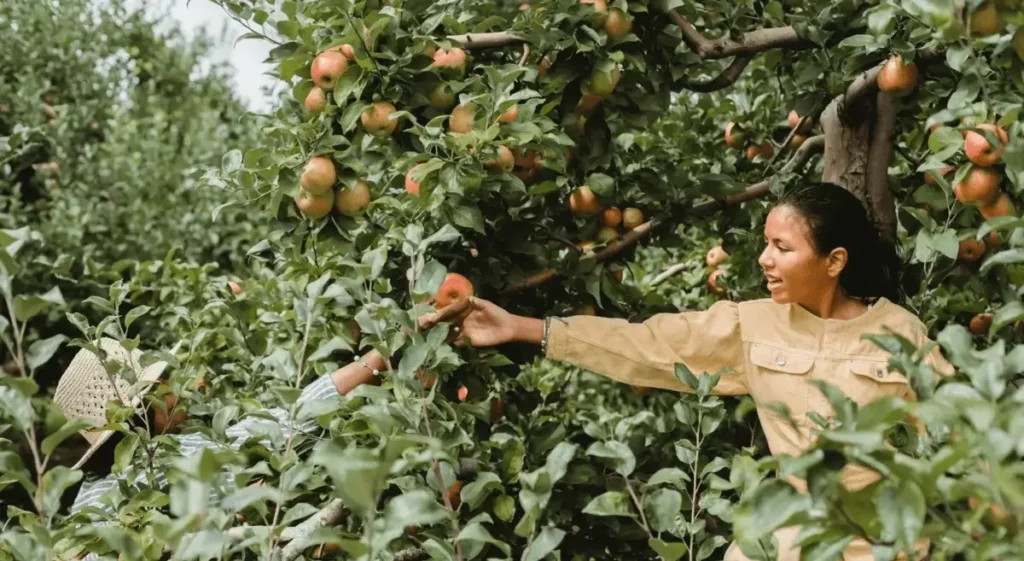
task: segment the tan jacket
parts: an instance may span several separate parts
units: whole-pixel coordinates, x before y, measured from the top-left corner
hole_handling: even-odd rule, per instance
[[[888,353],[860,336],[866,333],[883,334],[885,326],[920,346],[929,342],[926,327],[914,314],[882,297],[863,314],[851,320],[821,319],[797,305],[778,305],[769,299],[741,302],[719,301],[706,311],[658,314],[642,323],[630,323],[626,320],[581,316],[550,321],[546,355],[629,384],[688,392],[693,391],[674,376],[675,363],[683,363],[697,375],[732,369],[723,375],[714,392],[721,395],[750,395],[760,405],[776,402],[784,404],[795,421],[795,427],[767,407],[758,407],[758,414],[772,454],[799,455],[810,445],[814,424],[807,416],[813,412],[829,418],[834,414],[825,396],[807,380],[827,380],[862,405],[882,395],[916,399],[904,375],[888,369]],[[844,486],[856,490],[878,480],[878,473],[859,466],[847,466],[841,478]],[[799,553],[791,545],[796,532],[783,530],[776,534],[780,541],[780,561],[798,561]],[[843,554],[847,561],[872,560],[868,543],[855,540]],[[943,376],[954,372],[936,345],[926,361]],[[747,559],[733,546],[726,555],[726,561]],[[805,492],[804,482],[793,479],[794,486]]]

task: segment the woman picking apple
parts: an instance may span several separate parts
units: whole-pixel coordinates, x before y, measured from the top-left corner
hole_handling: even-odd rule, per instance
[[[924,323],[900,305],[899,275],[901,263],[894,244],[881,236],[857,198],[835,184],[809,184],[784,193],[768,214],[764,228],[766,246],[759,258],[771,298],[742,302],[719,301],[705,311],[658,314],[642,323],[590,316],[538,319],[514,315],[488,301],[474,298],[460,324],[464,343],[482,347],[518,342],[539,344],[547,357],[567,362],[631,385],[689,392],[693,390],[675,377],[675,364],[682,363],[696,374],[724,372],[713,392],[723,395],[751,395],[758,405],[758,413],[772,453],[798,455],[811,443],[815,414],[830,417],[834,414],[824,395],[807,382],[817,379],[832,383],[861,405],[881,396],[916,397],[906,378],[888,368],[889,354],[861,336],[866,333],[883,333],[887,327],[920,346],[930,343]],[[876,472],[858,465],[847,465],[841,481],[849,489],[860,489],[880,478]],[[780,561],[798,561],[799,549],[793,544],[799,527],[778,529]],[[844,551],[846,561],[873,559],[869,543],[857,539]],[[935,346],[925,361],[939,374],[950,375],[953,369]],[[796,424],[791,424],[765,405],[776,402],[786,405]],[[734,542],[725,555],[727,561],[747,560]],[[794,477],[792,484],[803,492],[807,485]]]

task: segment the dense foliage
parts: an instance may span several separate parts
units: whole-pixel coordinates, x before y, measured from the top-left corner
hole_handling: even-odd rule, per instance
[[[36,441],[46,456],[72,431],[46,407],[47,395],[25,377],[66,344],[41,327],[40,312],[75,325],[83,342],[147,325],[141,346],[170,361],[170,386],[187,418],[180,428],[221,438],[232,421],[267,404],[292,405],[301,387],[371,347],[404,356],[378,385],[361,387],[338,402],[290,412],[317,419],[329,437],[267,435],[269,444],[170,462],[171,488],[120,496],[117,526],[88,526],[60,511],[60,493],[83,473],[20,461],[14,450],[1,452],[2,484],[32,499],[8,510],[0,559],[70,558],[85,550],[139,559],[294,559],[293,555],[364,559],[718,559],[735,539],[752,559],[774,559],[771,531],[785,524],[803,523],[807,558],[836,560],[853,537],[867,538],[883,560],[928,537],[934,559],[1021,559],[1024,486],[1022,304],[1023,223],[1018,216],[1024,159],[1020,114],[1024,16],[1015,1],[587,2],[546,0],[518,6],[486,0],[322,2],[219,1],[255,34],[274,42],[275,72],[292,90],[270,118],[241,117],[218,73],[202,81],[152,78],[195,57],[145,33],[144,62],[98,67],[56,89],[38,68],[21,71],[10,99],[28,119],[6,136],[7,147],[38,145],[75,162],[84,180],[65,186],[64,161],[54,191],[36,165],[27,181],[39,196],[7,201],[3,292],[10,307],[1,331],[10,350],[28,349],[27,371],[3,378],[4,439]],[[834,387],[820,386],[837,414],[802,457],[770,457],[749,400],[711,396],[717,375],[677,371],[693,395],[628,388],[516,346],[492,350],[456,349],[445,343],[448,325],[418,331],[415,321],[450,270],[471,278],[477,293],[523,315],[593,313],[639,320],[659,311],[704,308],[719,298],[747,299],[765,296],[757,263],[767,194],[790,182],[825,177],[871,199],[874,218],[885,228],[885,193],[907,261],[908,306],[926,322],[959,374],[937,385],[920,349],[890,334],[871,334],[917,391],[918,403],[889,398],[858,408]],[[121,410],[110,421],[125,436],[114,455],[114,470],[152,470],[151,455],[174,450],[169,442]],[[82,82],[123,90],[57,110],[56,124],[37,113],[40,94],[83,87]],[[72,110],[88,124],[106,109],[101,149],[54,132]],[[43,289],[82,269],[110,287],[74,301]],[[837,473],[848,463],[867,465],[885,475],[881,483],[853,493],[838,486]],[[335,510],[339,499],[345,515],[295,543],[284,529]],[[238,295],[227,290],[216,264],[240,267],[242,251],[249,257]],[[16,1],[11,14],[44,23],[44,10]],[[895,54],[917,66],[914,80],[900,66],[881,68]],[[30,54],[28,31],[0,39]],[[729,260],[709,266],[705,252],[721,244]],[[118,22],[128,53],[141,32]],[[782,476],[806,478],[811,492],[801,496]],[[231,489],[224,472],[263,484]],[[139,172],[149,152],[160,167]],[[235,198],[215,214],[227,191]]]

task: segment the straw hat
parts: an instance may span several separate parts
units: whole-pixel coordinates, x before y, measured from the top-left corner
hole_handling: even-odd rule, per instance
[[[137,374],[138,382],[135,388],[118,373],[109,376],[100,358],[90,350],[83,349],[78,352],[59,380],[53,399],[67,419],[82,419],[102,426],[106,424],[107,403],[118,398],[128,407],[138,407],[141,403],[141,397],[148,387],[160,377],[167,365],[163,360],[142,369],[140,362],[142,352],[136,349],[130,353],[116,340],[104,337],[99,342],[99,346],[107,355],[108,359],[130,367]],[[78,431],[90,444],[89,448],[71,469],[78,469],[113,435],[115,431],[90,428]]]

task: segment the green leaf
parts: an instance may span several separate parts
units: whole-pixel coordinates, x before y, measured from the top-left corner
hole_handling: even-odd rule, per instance
[[[289,19],[282,19],[276,22],[276,27],[279,32],[286,37],[294,39],[298,36],[299,28],[298,23]]]
[[[1016,264],[1024,262],[1024,248],[1013,248],[1007,250],[1001,251],[993,255],[984,261],[979,270],[983,274],[993,267],[997,265],[1003,265]]]
[[[130,465],[141,442],[140,437],[134,433],[130,433],[125,435],[116,445],[114,453],[114,461],[111,472],[114,473],[121,473]]]
[[[38,314],[52,305],[62,307],[66,305],[59,288],[55,287],[41,295],[29,296],[19,295],[15,297],[14,302],[15,313],[18,320],[24,322]]]
[[[662,468],[653,474],[646,484],[652,486],[664,484],[668,484],[684,490],[691,479],[689,474],[678,468]]]
[[[30,370],[34,370],[40,366],[48,362],[66,339],[64,335],[58,334],[45,339],[35,341],[29,348],[25,358],[26,364]]]
[[[715,550],[723,545],[727,544],[729,542],[724,537],[717,535],[704,540],[700,546],[696,557],[696,561],[702,561],[710,557]]]
[[[675,489],[662,488],[644,496],[642,503],[649,523],[653,529],[659,532],[670,531],[675,527],[675,518],[679,515],[682,508],[683,500],[682,495]]]
[[[666,542],[660,539],[654,538],[649,538],[648,544],[659,556],[662,561],[676,561],[684,556],[687,551],[687,547],[685,543],[681,542]]]
[[[540,561],[555,550],[560,544],[564,538],[565,534],[564,530],[549,526],[541,529],[534,540],[530,543],[524,552],[522,557],[522,561]]]
[[[874,450],[882,447],[884,443],[884,435],[878,433],[867,431],[832,430],[823,432],[821,436],[822,440],[858,447],[870,450]]]
[[[578,448],[577,446],[566,442],[560,442],[552,451],[547,458],[545,466],[550,476],[552,484],[556,483],[564,477],[569,463],[575,455]]]
[[[683,382],[692,389],[696,391],[700,384],[697,378],[685,364],[676,362],[674,371],[676,378]]]
[[[330,358],[335,353],[339,351],[349,352],[353,352],[351,345],[343,338],[335,336],[320,345],[307,359],[310,362],[318,362]]]
[[[40,450],[46,455],[51,455],[58,445],[69,437],[90,426],[90,424],[80,419],[69,419],[62,425],[60,429],[44,438],[41,444]]]
[[[597,196],[607,198],[613,196],[615,184],[613,179],[608,175],[601,173],[594,173],[589,176],[586,183]]]
[[[388,249],[385,244],[364,253],[361,260],[362,264],[367,265],[371,267],[369,278],[376,278],[380,276],[387,262]]]
[[[845,536],[835,539],[829,539],[811,544],[802,548],[802,554],[807,561],[837,561],[843,559],[843,553],[847,546],[854,540],[854,536]]]
[[[436,244],[449,242],[461,238],[461,233],[449,224],[445,224],[442,228],[432,234],[420,243],[420,250],[424,251],[432,245]]]
[[[43,501],[46,511],[54,513],[59,511],[61,503],[61,498],[66,490],[81,480],[84,474],[81,470],[72,470],[66,466],[59,465],[50,469],[42,477]]]
[[[240,169],[242,164],[242,155],[241,151],[237,149],[233,149],[224,154],[221,161],[221,170],[224,175],[228,175]]]
[[[838,46],[841,48],[853,48],[864,49],[870,51],[877,49],[880,45],[878,41],[874,36],[865,34],[853,35],[840,42]]]
[[[340,107],[345,105],[350,97],[355,93],[362,92],[365,82],[363,79],[364,73],[362,68],[356,65],[349,65],[348,69],[341,75],[332,93],[335,103]]]
[[[464,228],[471,229],[481,234],[485,234],[485,221],[483,216],[478,208],[469,206],[459,206],[452,213],[452,221],[458,226]]]
[[[430,258],[423,266],[417,275],[415,281],[414,292],[417,294],[435,295],[438,291],[445,278],[447,271],[444,265],[436,260]]]
[[[627,477],[634,471],[636,464],[636,459],[631,449],[626,444],[615,441],[608,441],[604,442],[595,442],[587,449],[587,455],[603,458],[611,461],[609,462],[614,470],[625,477]]]
[[[125,321],[125,327],[127,328],[131,326],[138,318],[148,313],[152,309],[148,306],[142,305],[144,306],[139,306],[132,309],[126,314]]]
[[[633,514],[630,504],[630,499],[626,494],[615,491],[608,491],[596,497],[585,506],[582,512],[585,514],[589,514],[597,516],[624,516],[631,517]]]
[[[397,525],[403,529],[413,525],[426,526],[446,520],[448,516],[447,511],[437,501],[432,492],[421,489],[404,493],[390,500],[385,509],[385,517],[389,526]]]
[[[504,487],[499,476],[492,472],[483,472],[478,474],[476,480],[464,486],[461,492],[462,497],[472,510],[476,510],[486,499],[493,491],[503,491]]]
[[[270,501],[274,502],[279,501],[281,497],[281,493],[276,487],[260,486],[248,486],[237,490],[223,499],[221,503],[222,507],[230,511],[238,511],[249,508],[255,504]]]
[[[925,498],[920,488],[912,481],[903,480],[897,485],[886,485],[880,492],[877,499],[878,515],[884,530],[883,538],[890,540],[895,539],[902,549],[906,552],[912,552],[914,543],[919,536],[924,524],[925,508]]]
[[[958,72],[962,72],[964,63],[969,59],[973,50],[966,44],[951,44],[947,46],[946,56],[946,60],[949,67]]]
[[[965,74],[962,77],[956,89],[947,102],[947,108],[953,110],[965,107],[971,102],[975,100],[980,93],[982,84],[979,78],[973,74]]]
[[[375,451],[363,448],[343,448],[333,443],[316,447],[310,460],[314,464],[323,466],[334,482],[335,493],[343,500],[346,506],[361,517],[367,517],[374,509],[378,498],[383,489],[383,482],[386,477],[389,466],[385,466]]]
[[[8,387],[0,386],[0,416],[13,420],[18,428],[23,431],[28,431],[33,424],[34,414],[30,400],[25,396],[15,390]]]
[[[1024,303],[1018,300],[1014,300],[1003,305],[995,312],[992,328],[994,330],[998,330],[1005,326],[1016,322],[1020,320],[1024,319]]]
[[[510,522],[515,515],[516,507],[514,498],[503,494],[495,498],[494,503],[494,514],[501,520],[505,522]]]
[[[782,527],[787,526],[806,516],[811,507],[811,498],[799,493],[788,483],[780,480],[767,480],[737,506],[734,522],[734,535],[739,539],[755,541]]]
[[[500,550],[507,556],[511,553],[511,547],[506,543],[493,537],[484,525],[479,522],[472,522],[462,529],[456,540],[463,543],[465,557],[472,559],[485,549],[487,545],[492,545],[496,547]]]

